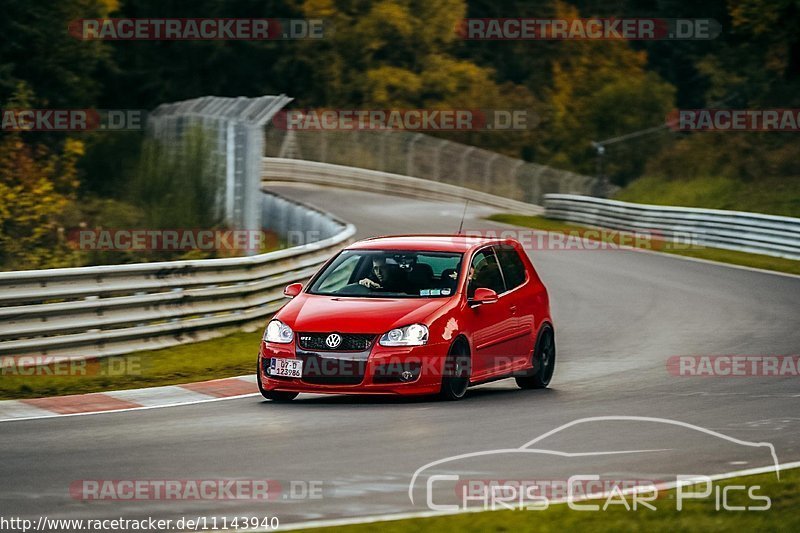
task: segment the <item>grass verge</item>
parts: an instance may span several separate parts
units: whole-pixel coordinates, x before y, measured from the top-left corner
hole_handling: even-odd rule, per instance
[[[672,254],[733,264],[800,275],[800,261],[757,254],[707,247],[694,247],[690,249],[673,248],[661,241],[646,240],[638,247]],[[549,219],[539,216],[533,216],[510,214],[494,214],[487,219],[516,226],[528,227],[544,231],[569,233],[568,234],[596,240],[597,229],[557,220]],[[637,245],[631,239],[627,239],[625,245]],[[606,239],[619,244],[619,238]]]
[[[782,471],[778,481],[774,473],[734,478],[714,483],[714,491],[729,485],[760,486],[753,493],[757,496],[768,496],[771,500],[771,508],[765,511],[726,511],[721,504],[717,511],[714,492],[708,498],[684,500],[681,512],[676,510],[676,494],[674,490],[659,492],[658,498],[652,502],[655,510],[640,507],[636,510],[627,510],[618,498],[618,505],[609,505],[607,511],[587,512],[570,509],[566,504],[551,505],[545,510],[511,510],[470,513],[456,515],[306,530],[321,533],[366,533],[378,529],[384,533],[407,532],[423,533],[445,531],[473,532],[507,532],[526,531],[549,532],[578,531],[606,532],[631,531],[799,531],[800,526],[800,469]],[[750,499],[746,491],[731,490],[726,499],[728,506],[763,506],[764,501]],[[582,503],[595,503],[602,508],[606,500]],[[626,500],[630,505],[633,496],[627,496]]]
[[[751,181],[747,181],[721,177],[698,177],[670,180],[659,177],[647,176],[634,181],[616,194],[615,199],[628,202],[744,211],[798,217],[800,213],[800,177],[766,177]]]
[[[156,350],[136,352],[125,356],[110,357],[58,367],[52,365],[23,369],[4,365],[0,371],[0,399],[17,399],[76,394],[187,383],[254,373],[261,331],[251,332],[239,332],[216,339]]]

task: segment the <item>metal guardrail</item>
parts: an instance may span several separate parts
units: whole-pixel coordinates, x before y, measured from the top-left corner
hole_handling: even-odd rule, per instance
[[[459,186],[409,176],[359,168],[305,160],[265,157],[261,179],[268,181],[282,181],[310,183],[422,198],[430,200],[468,200],[487,205],[524,214],[543,214],[543,207]]]
[[[620,230],[657,232],[670,240],[686,241],[687,236],[694,243],[699,245],[800,260],[800,219],[789,217],[734,211],[638,204],[577,195],[547,194],[544,201],[546,217]]]
[[[306,280],[337,250],[350,241],[355,233],[355,227],[338,220],[328,214],[300,203],[268,195],[262,205],[267,222],[288,221],[285,227],[304,228],[315,241],[268,253],[245,257],[6,272],[0,272],[0,356],[44,355],[78,359],[115,355],[206,339],[221,335],[226,327],[238,327],[270,315],[284,304],[282,290],[286,284]],[[268,226],[286,239],[281,229]]]

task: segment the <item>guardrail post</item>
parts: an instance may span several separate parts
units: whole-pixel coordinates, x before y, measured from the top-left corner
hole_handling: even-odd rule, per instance
[[[515,191],[521,188],[519,184],[520,184],[519,169],[526,163],[522,160],[520,160],[515,163],[508,176],[509,178],[509,190]],[[522,197],[526,198],[525,191],[522,191]]]
[[[408,146],[407,157],[406,174],[409,176],[414,176],[413,170],[414,168],[414,144],[420,140],[423,137],[422,134],[417,133],[412,136]]]
[[[225,220],[234,220],[235,184],[236,157],[235,144],[235,130],[233,122],[229,121],[221,121],[225,131],[225,205]]]
[[[465,183],[467,174],[470,167],[469,164],[469,158],[471,154],[475,149],[474,147],[467,147],[463,152],[461,158],[461,167],[459,179],[459,185],[463,187]]]
[[[441,158],[442,152],[444,148],[450,142],[446,140],[442,140],[434,149],[435,153],[434,158],[434,177],[435,181],[442,181],[441,176]]]
[[[483,190],[487,192],[491,192],[491,178],[492,176],[491,171],[491,167],[492,163],[500,157],[500,154],[495,153],[490,157],[486,161],[484,169],[484,174],[483,179],[484,185]]]
[[[386,154],[387,135],[392,134],[391,130],[388,130],[378,134],[379,142],[379,153],[378,160],[379,158],[378,166],[380,171],[386,171],[386,166],[387,152]]]

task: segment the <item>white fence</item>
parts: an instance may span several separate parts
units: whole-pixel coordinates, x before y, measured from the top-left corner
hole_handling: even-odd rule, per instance
[[[743,212],[695,208],[637,204],[576,195],[550,194],[545,196],[545,213],[547,217],[620,230],[658,232],[668,239],[679,239],[685,241],[687,236],[698,245],[755,253],[800,260],[800,219],[796,218]]]

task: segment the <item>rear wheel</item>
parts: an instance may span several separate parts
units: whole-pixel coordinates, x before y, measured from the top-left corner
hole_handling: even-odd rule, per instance
[[[522,376],[516,377],[516,382],[519,387],[523,389],[542,389],[548,387],[554,372],[556,357],[556,351],[553,331],[550,326],[544,326],[537,340],[532,356],[532,368],[526,376]]]
[[[299,393],[295,392],[277,391],[269,391],[264,389],[261,382],[262,370],[260,367],[260,363],[258,363],[257,370],[257,379],[259,390],[263,397],[266,399],[277,402],[288,402],[297,397]]]
[[[469,380],[471,372],[469,349],[465,342],[459,341],[452,345],[448,354],[443,371],[441,389],[439,395],[441,399],[451,401],[459,400],[463,398],[469,385]]]

